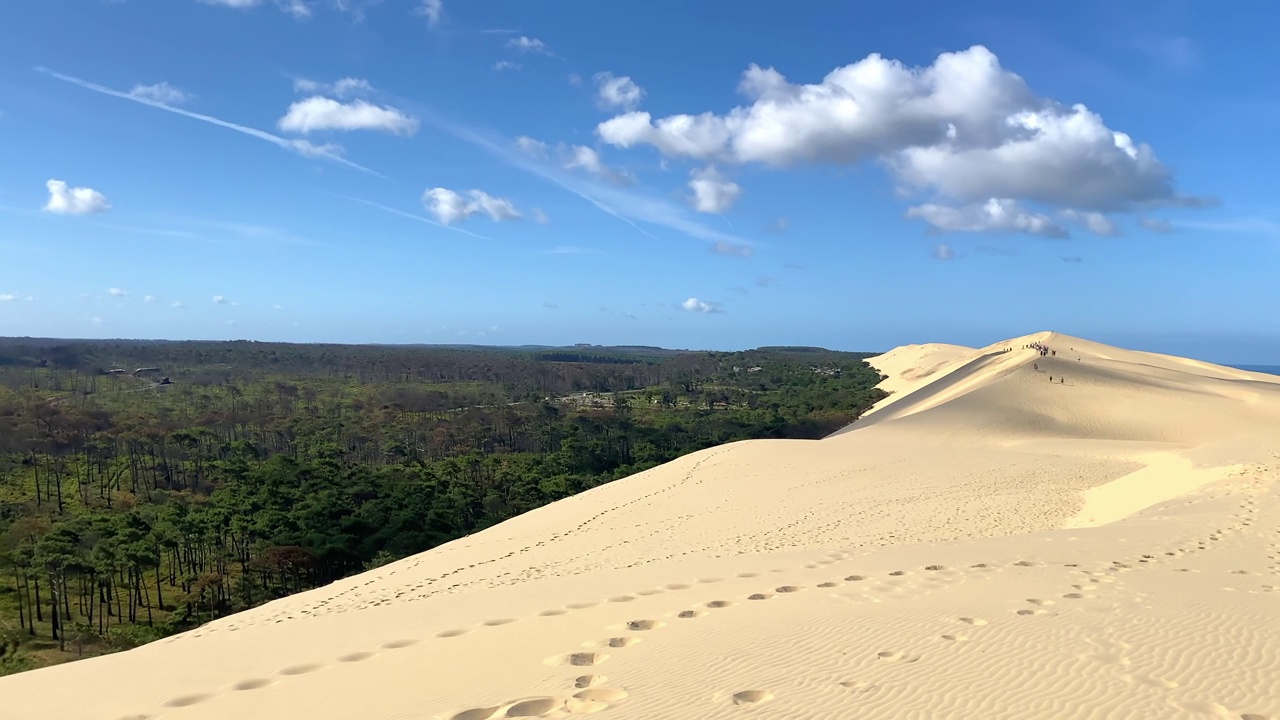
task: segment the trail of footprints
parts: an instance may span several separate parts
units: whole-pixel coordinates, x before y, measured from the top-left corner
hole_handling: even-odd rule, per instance
[[[1179,544],[1177,549],[1115,560],[1100,569],[1082,569],[1075,563],[1066,563],[1083,577],[1056,597],[1026,598],[1012,615],[1024,618],[1047,614],[1067,604],[1096,599],[1099,588],[1116,582],[1116,576],[1145,565],[1152,566],[1211,549],[1215,543],[1250,526],[1257,508],[1250,498],[1241,507],[1240,522]],[[604,686],[606,675],[586,674],[577,676],[563,695],[520,698],[484,707],[469,708],[444,716],[448,720],[493,720],[497,718],[543,717],[563,711],[569,714],[591,714],[609,709],[630,696],[624,688]],[[663,628],[667,623],[652,619],[635,619],[607,628],[621,633],[604,639],[583,643],[584,649],[553,656],[545,661],[546,665],[593,669],[607,662],[613,654],[640,643],[643,637],[624,633],[648,633]],[[329,663],[307,663],[284,667],[271,678],[248,678],[232,684],[225,692],[191,693],[163,702],[164,707],[179,708],[206,702],[226,693],[258,690],[273,687],[289,677],[320,671]],[[706,577],[694,583],[674,583],[605,599],[603,603],[624,605],[638,597],[681,591],[724,581],[721,577]],[[410,647],[424,641],[420,637],[385,641],[377,650],[356,650],[334,658],[336,665],[363,662],[384,652]],[[937,635],[938,640],[957,645],[967,641],[991,621],[978,617],[960,617],[954,621],[962,627]],[[1000,565],[980,561],[958,570],[935,564],[922,567],[925,582],[944,581],[937,575],[997,571]],[[738,604],[736,600],[714,599],[671,614],[673,621],[701,618]],[[734,706],[754,706],[775,699],[772,691],[747,689],[723,693],[722,697]],[[901,650],[868,648],[869,655],[882,663],[914,664],[924,657],[919,653]],[[806,589],[798,585],[784,585],[746,595],[742,602],[751,603],[799,593]],[[554,617],[603,604],[597,600],[571,603],[538,613],[538,617]],[[853,574],[815,584],[820,590],[873,581],[873,576]],[[1124,643],[1113,643],[1091,656],[1100,661],[1123,663]],[[852,557],[848,552],[833,552],[803,567],[814,570]],[[860,693],[875,691],[878,686],[866,680],[845,680],[837,684]],[[1270,574],[1280,574],[1280,541],[1269,545]],[[1178,684],[1155,676],[1134,677],[1130,680],[1168,689]],[[472,629],[456,628],[437,632],[434,637],[443,640],[468,634]],[[497,618],[481,622],[478,628],[499,627],[517,622],[516,618]],[[1009,564],[1009,568],[1032,568],[1042,564],[1024,559]],[[1274,720],[1268,716],[1245,712],[1239,716],[1245,720]],[[886,578],[899,578],[912,574],[903,569],[886,573]],[[894,585],[870,586],[869,591],[893,592]],[[738,579],[758,578],[762,573],[741,572]],[[1262,584],[1259,592],[1277,591],[1276,585]],[[148,714],[129,715],[126,720],[147,720]],[[1223,571],[1243,575],[1247,571]],[[1188,568],[1171,568],[1186,573]]]

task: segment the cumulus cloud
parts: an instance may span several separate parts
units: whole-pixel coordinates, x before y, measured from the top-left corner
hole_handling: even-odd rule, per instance
[[[228,304],[228,300],[225,296],[219,295],[214,295],[212,298],[212,302],[215,304]]]
[[[278,126],[281,130],[305,134],[316,131],[333,130],[347,131],[356,130],[376,130],[394,134],[411,135],[418,129],[418,120],[392,107],[375,105],[363,100],[357,100],[345,103],[335,99],[321,96],[313,96],[291,104],[285,116],[278,121]]]
[[[597,89],[597,101],[600,107],[607,110],[619,109],[632,110],[639,104],[645,94],[643,89],[628,76],[615,76],[609,72],[600,72],[595,75],[594,79]]]
[[[56,214],[79,215],[100,213],[110,209],[106,197],[98,191],[88,187],[69,187],[65,181],[51,179],[46,182],[46,187],[49,193],[49,199],[44,207],[44,211]]]
[[[616,185],[629,185],[635,183],[635,178],[628,172],[610,167],[605,164],[596,150],[589,147],[577,145],[561,146],[560,151],[564,159],[563,168],[567,170],[580,169]]]
[[[932,256],[936,259],[945,261],[955,259],[955,253],[949,244],[937,244],[932,251]]]
[[[1113,221],[1102,213],[1080,211],[1068,209],[1061,213],[1065,219],[1083,224],[1091,233],[1103,236],[1115,236],[1120,234],[1119,229]]]
[[[1167,220],[1158,218],[1142,217],[1139,221],[1140,226],[1151,231],[1161,233],[1168,233],[1173,231],[1173,225]]]
[[[128,100],[217,126],[268,142],[307,157],[318,157],[368,173],[378,175],[376,171],[341,157],[340,148],[334,145],[316,145],[306,140],[296,139],[286,139],[258,129],[230,122],[213,116],[197,113],[145,98],[135,96],[43,67],[36,67],[35,71],[98,93]]]
[[[476,214],[484,214],[496,222],[521,219],[522,215],[510,200],[489,195],[483,191],[474,189],[467,191],[465,195],[446,188],[437,187],[425,191],[421,200],[427,209],[441,224],[448,225],[462,221]]]
[[[150,85],[136,84],[128,94],[132,97],[168,105],[176,105],[188,102],[192,99],[191,95],[165,82]]]
[[[652,145],[665,156],[782,167],[805,163],[853,164],[873,158],[884,162],[903,191],[929,194],[955,205],[958,214],[995,197],[1093,213],[1130,212],[1165,206],[1201,206],[1206,201],[1177,193],[1172,172],[1157,158],[1152,148],[1106,126],[1101,117],[1082,105],[1067,105],[1036,95],[1020,76],[1001,67],[997,57],[983,46],[942,54],[928,67],[911,68],[876,54],[832,71],[817,84],[792,84],[778,70],[750,65],[737,88],[750,102],[724,113],[680,114],[655,119],[648,112],[630,111],[598,124],[597,133],[604,142],[621,147]]]
[[[122,289],[118,288],[109,288],[107,292],[112,297],[128,297],[128,292]]]
[[[437,27],[443,18],[443,0],[422,0],[414,12],[419,15],[424,16],[427,20],[428,27]]]
[[[177,309],[186,308],[185,304],[180,301],[175,301],[170,305],[174,308],[179,308]]]
[[[0,302],[13,302],[19,299],[17,295],[10,293],[0,293]]]
[[[554,57],[554,53],[546,43],[539,39],[525,36],[521,36],[510,40],[506,44],[507,47],[523,53],[534,54],[540,54]]]
[[[984,203],[958,207],[952,207],[935,204],[925,204],[909,208],[906,217],[922,219],[940,231],[949,232],[1018,232],[1054,238],[1068,237],[1067,231],[1046,215],[1028,210],[1016,200],[993,198]]]
[[[711,245],[711,251],[717,254],[742,257],[749,257],[754,254],[754,250],[751,246],[720,240]]]
[[[691,203],[698,212],[719,214],[728,210],[741,194],[741,186],[727,179],[714,167],[693,170],[688,185],[694,194]]]
[[[146,303],[154,303],[157,298],[153,295],[147,295],[142,299]]]
[[[492,66],[492,69],[499,72],[520,70],[523,66],[519,63],[505,60],[495,62]]]
[[[724,313],[719,303],[704,301],[694,297],[690,297],[681,303],[680,307],[687,312],[704,313]]]
[[[533,221],[540,224],[546,224],[550,222],[548,215],[544,211],[539,208],[534,208],[531,213]]]

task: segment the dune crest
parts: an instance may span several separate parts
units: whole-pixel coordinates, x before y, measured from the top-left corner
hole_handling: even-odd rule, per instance
[[[748,441],[710,449],[556,503],[419,555],[245,612],[130,652],[0,679],[7,716],[26,718],[425,718],[459,720],[596,714],[609,718],[1030,717],[1280,717],[1280,378],[1041,332],[976,349],[947,345],[909,345],[871,359],[892,395],[853,425],[821,441]]]

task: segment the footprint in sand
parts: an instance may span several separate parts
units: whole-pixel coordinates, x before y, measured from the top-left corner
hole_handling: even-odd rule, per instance
[[[768,593],[755,593],[747,597],[748,600],[765,600],[769,599],[773,596]]]
[[[678,613],[676,617],[683,619],[687,619],[699,617],[705,614],[704,612],[693,610],[686,610]]]
[[[278,674],[292,676],[306,674],[321,669],[321,664],[303,664],[287,667],[280,670]]]
[[[961,617],[958,621],[974,626],[983,626],[988,624],[987,620],[981,618],[965,617]]]
[[[753,690],[735,692],[731,698],[733,703],[738,706],[753,705],[773,699],[773,695],[767,691]]]
[[[336,659],[339,660],[337,661],[346,663],[363,661],[374,656],[374,652],[361,651],[344,654]]]
[[[165,702],[163,706],[170,707],[185,707],[197,704],[210,699],[213,695],[205,694],[192,694],[171,699]]]
[[[418,643],[420,641],[416,639],[402,639],[398,640],[395,640],[384,643],[381,647],[385,649],[400,649],[408,647]]]
[[[547,714],[563,706],[564,700],[548,697],[539,697],[516,702],[509,707],[505,714],[506,717],[539,717]]]
[[[605,681],[606,677],[602,675],[593,675],[589,674],[576,677],[574,682],[574,686],[579,689],[595,687]]]
[[[721,600],[717,600],[706,603],[705,607],[716,609],[728,607],[734,604],[730,601]]]
[[[663,623],[655,620],[649,620],[636,620],[630,621],[626,624],[627,630],[638,631],[646,631],[655,629],[663,626]]]

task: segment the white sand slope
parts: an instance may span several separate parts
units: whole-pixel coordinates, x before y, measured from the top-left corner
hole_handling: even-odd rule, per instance
[[[873,359],[896,394],[849,429],[822,441],[751,441],[708,450],[549,506],[421,555],[125,653],[0,679],[0,705],[6,718],[247,718],[411,718],[458,720],[586,715],[647,720],[761,718],[1280,718],[1280,379],[1177,358],[1127,351],[1050,332],[976,349],[912,345]],[[1034,341],[1059,351],[1048,359],[1022,347]]]

